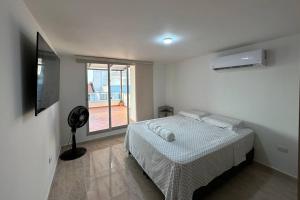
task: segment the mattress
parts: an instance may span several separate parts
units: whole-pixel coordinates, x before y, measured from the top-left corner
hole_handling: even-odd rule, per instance
[[[175,141],[171,142],[166,141],[147,128],[147,121],[139,122],[129,125],[127,131],[125,138],[125,147],[135,158],[139,164],[163,193],[166,200],[191,200],[195,190],[206,185],[213,179],[232,167],[237,165],[246,160],[246,154],[253,148],[254,134],[252,130],[248,129],[240,129],[235,132],[230,130],[224,129],[187,117],[177,115],[175,116],[150,120],[172,131],[175,135]]]

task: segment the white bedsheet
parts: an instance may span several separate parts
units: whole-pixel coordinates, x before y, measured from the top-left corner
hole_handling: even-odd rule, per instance
[[[167,142],[147,128],[146,121],[129,125],[127,131],[125,139],[125,148],[130,151],[137,161],[154,182],[160,189],[165,196],[165,200],[191,200],[194,191],[202,186],[206,185],[213,179],[232,167],[237,165],[246,159],[246,154],[253,148],[254,136],[253,132],[249,129],[242,129],[237,132],[216,127],[200,121],[178,115],[165,118],[156,119],[152,120],[175,133],[175,141],[171,142]]]

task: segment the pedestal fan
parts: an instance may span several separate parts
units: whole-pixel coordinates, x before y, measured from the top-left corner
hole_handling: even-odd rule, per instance
[[[86,149],[81,147],[76,147],[76,138],[75,133],[76,135],[76,129],[77,129],[85,125],[89,118],[89,113],[87,108],[83,106],[77,106],[71,111],[68,117],[68,123],[71,128],[72,136],[72,148],[66,151],[60,155],[60,159],[63,160],[73,160],[78,158],[82,156],[86,153]]]

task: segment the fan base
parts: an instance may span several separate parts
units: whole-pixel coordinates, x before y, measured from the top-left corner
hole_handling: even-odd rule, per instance
[[[64,161],[73,160],[79,158],[85,154],[86,153],[86,149],[81,147],[77,148],[74,150],[71,149],[66,151],[60,155],[60,159]]]

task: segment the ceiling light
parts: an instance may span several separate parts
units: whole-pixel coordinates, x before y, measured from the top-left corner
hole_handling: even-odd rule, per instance
[[[173,43],[173,39],[171,38],[165,38],[164,37],[163,42],[165,45],[169,45],[169,44]]]
[[[158,37],[153,38],[153,42],[157,44],[167,46],[171,45],[176,44],[184,39],[182,37],[177,35],[173,33],[165,33],[161,35],[156,36]]]

